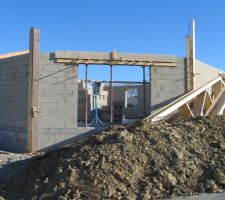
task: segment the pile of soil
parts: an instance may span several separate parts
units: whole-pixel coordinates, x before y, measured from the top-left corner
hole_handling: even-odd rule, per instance
[[[183,122],[172,124],[168,124],[164,122],[156,123],[151,123],[147,121],[138,122],[130,127],[124,127],[110,128],[95,136],[90,137],[88,140],[76,146],[70,147],[47,153],[31,161],[25,169],[19,171],[0,185],[1,196],[7,199],[56,199],[60,200],[75,199],[152,199],[185,195],[191,195],[204,192],[218,192],[225,187],[225,118],[220,116],[216,116],[208,118],[198,118]]]

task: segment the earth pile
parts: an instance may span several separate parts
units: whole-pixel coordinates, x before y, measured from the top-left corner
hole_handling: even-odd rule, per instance
[[[151,123],[148,121],[141,121],[129,127],[118,127],[110,128],[95,136],[76,146],[60,149],[56,151],[50,152],[31,161],[24,170],[19,171],[0,184],[1,196],[7,199],[56,199],[60,200],[75,199],[153,199],[185,195],[191,195],[204,192],[217,192],[225,188],[225,118],[220,116],[216,116],[208,118],[198,118],[173,124],[169,124],[164,122],[156,123]]]

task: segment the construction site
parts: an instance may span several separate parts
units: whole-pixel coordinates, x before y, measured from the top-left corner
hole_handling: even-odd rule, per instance
[[[4,54],[0,55],[0,112],[4,114],[0,115],[0,148],[3,152],[0,156],[0,199],[30,199],[34,200],[43,199],[55,199],[59,200],[78,199],[159,199],[207,193],[224,192],[225,186],[225,72],[218,68],[205,63],[197,59],[195,55],[195,22],[193,19],[190,33],[186,37],[186,57],[179,57],[172,55],[125,53],[115,51],[109,52],[67,51],[41,52],[40,29],[30,28],[29,49],[23,51]],[[144,81],[114,81],[113,70],[115,66],[139,68]],[[89,66],[97,66],[108,67],[110,74],[107,80],[89,80]],[[85,79],[81,79],[78,75],[78,71],[81,66],[85,68]]]

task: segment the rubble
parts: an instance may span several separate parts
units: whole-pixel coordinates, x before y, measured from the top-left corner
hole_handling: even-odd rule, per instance
[[[225,139],[225,118],[220,116],[198,118],[173,124],[169,124],[164,122],[156,123],[151,123],[148,121],[141,121],[129,127],[114,127],[104,131],[98,135],[94,136],[80,144],[50,152],[37,157],[28,163],[27,167],[17,172],[0,183],[0,195],[8,200],[15,199],[64,199],[62,200],[74,199],[156,199],[188,195],[192,195],[204,192],[218,192],[225,188],[225,152],[223,146]]]

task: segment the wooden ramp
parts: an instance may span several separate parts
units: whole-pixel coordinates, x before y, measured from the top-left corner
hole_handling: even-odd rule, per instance
[[[170,122],[180,120],[184,120],[193,117],[213,115],[225,115],[225,83],[224,81],[225,75],[221,75],[201,87],[186,94],[164,107],[160,109],[148,117],[144,118],[144,120],[151,120],[152,122],[159,121],[166,121]]]

